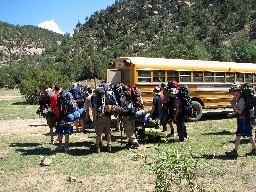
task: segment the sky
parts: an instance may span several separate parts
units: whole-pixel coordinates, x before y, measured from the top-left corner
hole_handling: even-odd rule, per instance
[[[75,27],[79,20],[82,24],[85,22],[85,18],[90,16],[97,11],[105,10],[109,6],[113,5],[116,0],[0,0],[0,21],[6,22],[10,24],[23,26],[24,25],[31,25],[40,27],[48,29],[61,34],[69,33],[72,34]]]

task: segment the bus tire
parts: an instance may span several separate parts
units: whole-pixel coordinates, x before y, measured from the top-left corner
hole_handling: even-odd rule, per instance
[[[201,119],[202,115],[202,107],[200,103],[196,101],[192,101],[193,114],[192,117],[189,118],[189,121],[197,121]]]

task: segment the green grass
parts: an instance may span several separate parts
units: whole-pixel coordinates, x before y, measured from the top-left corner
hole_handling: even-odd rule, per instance
[[[251,151],[251,146],[248,139],[242,139],[239,149],[239,156],[237,160],[227,159],[224,152],[231,150],[234,146],[236,123],[236,119],[229,119],[225,118],[225,114],[216,117],[212,114],[201,121],[187,123],[189,139],[183,143],[174,142],[174,138],[168,138],[167,141],[145,143],[137,150],[125,148],[125,145],[120,146],[120,133],[112,133],[116,139],[113,142],[113,153],[108,153],[103,150],[100,154],[94,153],[93,147],[95,140],[95,133],[91,129],[87,134],[79,133],[72,134],[70,140],[70,153],[54,153],[55,146],[49,144],[50,139],[48,126],[34,118],[38,116],[34,114],[38,106],[25,105],[23,98],[14,98],[16,99],[0,100],[0,120],[11,120],[9,121],[0,121],[1,125],[0,130],[0,178],[0,191],[154,191],[156,174],[151,169],[155,162],[154,155],[156,151],[167,147],[172,149],[176,148],[180,148],[184,150],[191,148],[194,156],[205,168],[199,170],[199,175],[196,181],[206,191],[255,191],[255,157],[246,157],[245,153]],[[40,167],[40,156],[44,156],[52,160],[52,164],[48,167]],[[33,119],[30,123],[31,124],[22,126],[22,120]],[[68,181],[69,176],[73,176],[77,177],[77,182],[72,182]],[[10,128],[8,122],[13,122],[17,121],[17,127],[12,125]]]

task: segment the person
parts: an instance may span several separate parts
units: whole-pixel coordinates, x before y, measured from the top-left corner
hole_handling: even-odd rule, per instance
[[[62,88],[60,84],[56,84],[54,87],[55,93],[52,97],[51,100],[50,109],[51,107],[52,112],[56,114],[56,121],[57,119],[56,127],[56,131],[58,135],[58,145],[55,150],[58,151],[62,150],[64,149],[66,153],[67,152],[69,151],[68,145],[69,141],[69,135],[71,135],[72,131],[72,126],[64,124],[63,123],[63,111],[61,110],[61,106],[58,100],[58,95],[62,90]],[[62,146],[63,134],[65,135],[65,142],[64,147]]]
[[[177,141],[183,142],[187,137],[187,133],[185,121],[185,118],[183,114],[182,107],[182,102],[180,98],[176,95],[180,92],[179,91],[177,88],[171,88],[170,87],[169,92],[170,97],[174,99],[174,107],[175,107],[173,119],[174,123],[176,123],[179,140]]]
[[[79,123],[82,129],[82,132],[84,132],[84,121],[85,117],[84,102],[83,91],[81,85],[79,84],[74,83],[70,91],[74,99],[77,104],[78,107],[79,117],[76,118],[74,122],[74,125],[76,129],[76,132],[79,132]]]
[[[105,108],[107,104],[105,101],[105,95],[107,87],[101,86],[97,87],[96,87],[94,96],[93,97],[92,106],[93,104],[93,124],[95,129],[96,135],[96,142],[95,147],[96,153],[99,153],[100,152],[100,148],[102,145],[102,134],[104,131],[107,142],[107,151],[110,152],[112,151],[111,144],[111,132],[110,125],[111,115],[105,111]]]
[[[90,115],[92,112],[92,104],[91,100],[93,93],[93,92],[91,87],[87,87],[86,97],[84,105],[85,111],[85,124],[89,124],[89,126],[92,122],[91,116]]]
[[[169,97],[169,93],[165,83],[161,83],[160,88],[161,86],[161,92],[160,96],[162,97],[162,101],[163,105],[162,109],[161,124],[163,127],[163,132],[167,131],[167,124],[169,124],[170,128],[170,136],[173,137],[175,136],[174,131],[173,114],[174,105],[173,98]]]
[[[251,152],[247,153],[247,155],[256,155],[256,149],[255,142],[253,138],[252,129],[251,131],[250,121],[245,112],[246,102],[245,104],[245,100],[241,95],[240,90],[241,84],[240,86],[239,82],[235,82],[228,91],[233,95],[233,98],[230,103],[233,108],[233,112],[226,115],[229,117],[233,117],[231,116],[237,115],[237,123],[236,138],[235,145],[234,149],[228,152],[225,152],[226,156],[227,156],[231,158],[237,158],[238,156],[238,148],[240,144],[241,137],[246,135],[249,139],[251,143],[252,148]]]
[[[47,111],[48,109],[48,111],[46,115],[46,120],[49,127],[50,131],[51,144],[54,144],[54,133],[53,129],[54,130],[56,126],[56,118],[57,118],[55,113],[53,113],[50,107],[50,103],[49,103]],[[53,90],[54,86],[50,86],[49,88],[45,90],[49,96],[50,98],[54,95]],[[50,101],[51,103],[51,98]]]
[[[149,116],[154,120],[156,120],[156,125],[158,125],[159,126],[162,113],[162,99],[160,95],[161,93],[160,87],[158,86],[154,88],[153,93],[156,95],[154,95],[152,108],[150,112],[150,115]]]
[[[127,112],[127,115],[123,115],[122,118],[123,128],[128,138],[129,142],[134,148],[138,148],[140,146],[138,141],[134,133],[135,133],[135,121],[131,121],[130,118],[131,117],[130,115],[134,112],[129,111],[129,104],[131,103],[130,98],[131,98],[131,94],[129,90],[129,87],[125,85],[123,85],[122,88],[122,95],[120,99],[121,105],[121,109],[125,112]],[[128,114],[129,112],[130,114]]]

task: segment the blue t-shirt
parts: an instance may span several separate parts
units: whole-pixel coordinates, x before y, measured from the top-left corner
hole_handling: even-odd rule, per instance
[[[162,99],[160,95],[155,95],[155,97],[153,99],[153,104],[155,107],[155,108],[152,114],[152,118],[155,119],[157,118],[160,119],[162,111]]]

